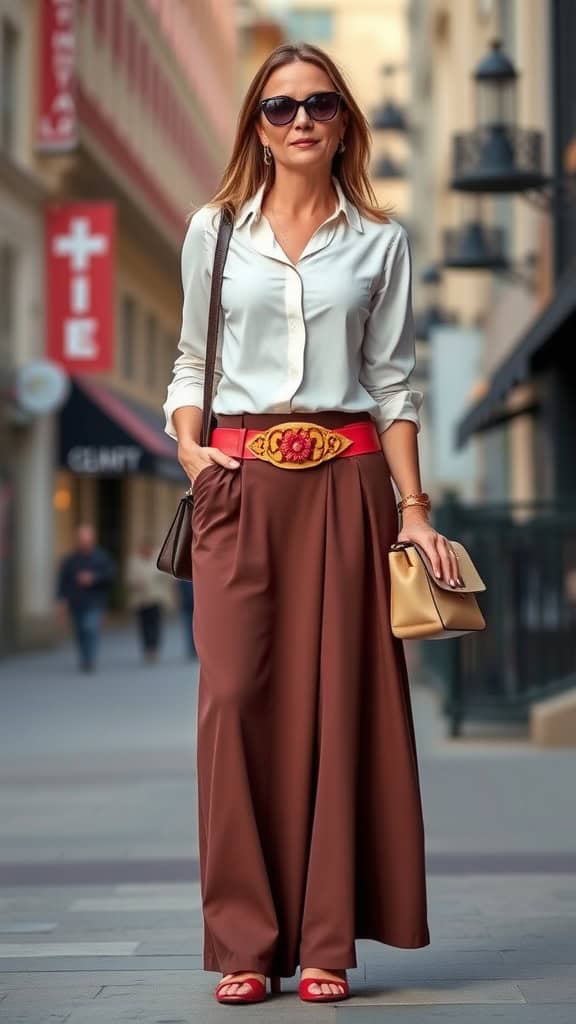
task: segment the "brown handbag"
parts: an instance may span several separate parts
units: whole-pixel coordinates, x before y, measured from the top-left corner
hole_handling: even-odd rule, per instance
[[[227,210],[223,208],[220,220],[214,256],[208,320],[203,398],[203,412],[201,446],[208,445],[212,416],[212,396],[221,300],[221,292],[224,268],[229,244],[233,228],[233,221]],[[191,485],[180,500],[175,515],[160,549],[156,564],[158,569],[182,580],[192,581],[192,528],[193,494]]]
[[[459,636],[486,628],[486,623],[474,594],[483,591],[486,587],[465,547],[459,542],[449,541],[457,557],[459,571],[465,586],[453,587],[442,579],[436,579],[430,560],[420,545],[408,542],[401,542],[391,545],[388,554],[391,582],[391,629],[394,636],[403,639],[442,639]]]

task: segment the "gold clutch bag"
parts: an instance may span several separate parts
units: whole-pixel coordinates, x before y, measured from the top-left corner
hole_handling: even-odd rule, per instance
[[[484,591],[486,587],[464,546],[458,542],[449,541],[457,557],[460,574],[465,586],[452,587],[446,581],[436,579],[430,560],[419,544],[400,542],[391,546],[388,553],[391,581],[391,627],[393,635],[402,639],[441,639],[459,636],[484,629],[486,624],[474,593]]]

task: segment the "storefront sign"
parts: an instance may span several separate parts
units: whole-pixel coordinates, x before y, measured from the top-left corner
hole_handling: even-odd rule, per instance
[[[71,448],[67,454],[66,461],[69,469],[76,473],[83,474],[114,475],[124,475],[138,471],[143,452],[138,446],[102,446],[78,446]]]
[[[74,91],[75,57],[76,44],[75,39],[74,12],[75,0],[40,0],[40,53],[38,82],[40,91],[38,111],[37,148],[43,152],[57,152],[73,148],[77,141],[77,121]]]
[[[48,327],[47,351],[50,357],[71,372],[109,370],[113,363],[115,210],[113,204],[103,203],[62,205],[48,210],[46,236]]]

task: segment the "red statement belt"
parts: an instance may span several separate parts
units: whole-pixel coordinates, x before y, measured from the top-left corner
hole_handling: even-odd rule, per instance
[[[354,456],[379,451],[381,447],[375,424],[371,421],[351,423],[334,430],[313,423],[291,421],[275,425],[263,431],[245,428],[215,427],[209,443],[231,457],[241,459],[261,459],[284,469],[310,468],[336,457]]]

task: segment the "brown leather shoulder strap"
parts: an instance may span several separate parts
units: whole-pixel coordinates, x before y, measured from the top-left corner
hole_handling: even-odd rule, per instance
[[[221,293],[224,268],[230,240],[233,228],[233,221],[227,210],[223,208],[220,220],[215,250],[211,284],[207,334],[203,402],[203,416],[201,442],[203,446],[208,444],[210,428],[213,393],[213,382],[216,357],[220,311],[221,307]]]

